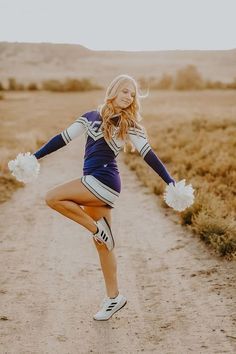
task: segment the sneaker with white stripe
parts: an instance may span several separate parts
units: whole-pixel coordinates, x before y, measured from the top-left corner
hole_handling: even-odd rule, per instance
[[[107,320],[115,313],[126,305],[127,301],[127,300],[124,295],[118,294],[119,295],[115,298],[113,298],[105,297],[102,302],[100,306],[100,310],[92,317],[96,320]]]
[[[114,248],[115,244],[111,229],[105,217],[102,217],[102,218],[95,222],[98,228],[98,229],[97,233],[94,233],[93,236],[96,241],[98,241],[98,243],[104,243],[109,251],[110,251]]]

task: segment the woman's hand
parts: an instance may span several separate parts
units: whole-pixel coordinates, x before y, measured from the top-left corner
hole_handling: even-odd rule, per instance
[[[194,200],[194,189],[193,189],[191,184],[185,186],[185,179],[182,180],[178,182],[174,181],[172,182],[167,185],[164,194],[164,199],[169,206],[178,211],[182,211],[186,209],[188,207],[193,204]]]
[[[36,157],[29,152],[25,153],[19,153],[16,158],[15,160],[10,160],[8,163],[8,167],[11,172],[13,176],[15,176],[17,180],[21,182],[28,183],[32,181],[37,178],[38,175],[40,170],[40,165]]]

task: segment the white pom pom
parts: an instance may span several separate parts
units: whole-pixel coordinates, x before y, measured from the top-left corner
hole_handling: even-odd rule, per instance
[[[15,160],[10,160],[8,163],[8,167],[11,172],[13,176],[15,176],[17,180],[26,183],[28,183],[32,181],[37,178],[38,175],[40,170],[40,165],[37,159],[34,155],[29,152],[25,153],[19,153],[16,158]]]
[[[194,200],[194,189],[193,189],[191,184],[185,186],[185,179],[175,183],[175,186],[172,181],[170,184],[166,186],[166,189],[164,193],[164,199],[167,204],[168,205],[174,209],[178,211],[182,211],[186,208],[193,204]]]

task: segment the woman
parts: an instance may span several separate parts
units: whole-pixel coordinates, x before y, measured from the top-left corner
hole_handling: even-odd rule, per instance
[[[66,129],[51,139],[33,155],[38,159],[64,146],[77,137],[86,134],[86,142],[83,171],[83,176],[72,180],[49,191],[46,195],[46,203],[52,208],[86,228],[90,233],[98,252],[105,282],[107,295],[101,304],[100,310],[94,316],[94,320],[107,320],[125,305],[128,300],[118,291],[116,258],[113,250],[115,243],[111,228],[111,211],[121,191],[121,184],[119,172],[115,158],[126,144],[130,144],[135,147],[143,158],[167,184],[176,182],[169,174],[165,167],[153,151],[148,141],[145,129],[138,122],[142,119],[139,113],[140,108],[138,87],[136,81],[128,75],[119,75],[108,86],[103,104],[96,109],[85,113],[77,119]]]

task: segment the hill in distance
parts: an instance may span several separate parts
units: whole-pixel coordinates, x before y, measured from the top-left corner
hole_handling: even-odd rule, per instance
[[[148,78],[153,77],[159,79],[163,73],[175,74],[176,71],[190,64],[195,65],[205,79],[218,80],[225,82],[229,82],[236,78],[236,49],[226,50],[179,50],[157,51],[139,51],[135,52],[121,51],[99,51],[91,50],[81,45],[69,44],[37,43],[0,42],[0,81],[4,83],[9,77],[13,77],[23,83],[27,83],[31,81],[39,82],[45,79],[84,78],[88,78],[101,85],[105,85],[117,75],[125,73],[135,77],[137,79],[144,77]]]

